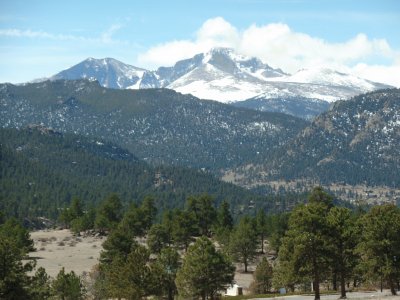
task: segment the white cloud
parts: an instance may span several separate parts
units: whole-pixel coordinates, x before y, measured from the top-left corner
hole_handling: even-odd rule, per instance
[[[332,43],[320,38],[311,36],[304,33],[293,31],[287,24],[275,23],[259,26],[254,24],[243,30],[239,30],[221,17],[217,17],[206,21],[196,33],[195,38],[191,40],[177,40],[154,46],[138,56],[138,62],[146,67],[153,68],[160,66],[169,66],[182,59],[189,58],[198,53],[206,51],[213,47],[230,47],[242,54],[258,57],[272,66],[281,68],[287,72],[293,73],[300,69],[318,66],[330,67],[340,70],[352,71],[356,74],[372,80],[394,84],[400,87],[400,79],[396,79],[395,75],[398,70],[400,64],[395,64],[399,57],[397,52],[393,50],[385,39],[371,39],[366,35],[361,33],[350,39],[339,43]],[[372,66],[365,64],[375,58],[379,58],[392,61],[392,66],[376,65]]]
[[[50,33],[43,31],[34,31],[29,29],[25,30],[17,29],[13,28],[5,29],[0,29],[0,37],[26,38],[35,39],[45,39],[63,41],[74,41],[91,42],[107,44],[118,43],[124,43],[123,41],[117,40],[113,38],[114,33],[120,29],[123,25],[117,24],[112,25],[106,30],[98,37],[88,37],[76,35],[56,34]]]
[[[196,54],[207,51],[213,47],[227,47],[236,48],[240,41],[240,35],[237,29],[220,17],[207,20],[197,32],[195,41],[185,40],[173,41],[158,45],[139,55],[138,58],[138,62],[145,65],[150,68],[155,68],[159,66],[170,66],[179,60],[192,57]]]
[[[368,65],[364,63],[359,63],[351,69],[352,73],[360,77],[369,79],[370,80],[383,83],[389,84],[400,88],[400,65],[385,66],[379,65]]]

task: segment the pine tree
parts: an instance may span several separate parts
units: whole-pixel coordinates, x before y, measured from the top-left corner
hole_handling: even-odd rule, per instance
[[[295,279],[297,274],[305,278],[311,278],[313,282],[313,287],[316,300],[320,300],[320,283],[326,274],[324,273],[329,269],[330,263],[330,233],[326,218],[332,203],[331,197],[320,188],[315,188],[310,195],[308,204],[298,206],[292,213],[289,220],[289,228],[286,234],[281,247],[278,258],[281,265],[287,267],[283,270],[296,273],[288,276]]]
[[[180,257],[177,251],[169,247],[162,249],[156,261],[156,263],[152,265],[152,272],[155,279],[156,284],[157,282],[156,293],[158,295],[167,295],[168,300],[173,300],[176,293],[177,289],[175,282],[176,276],[180,266]]]
[[[177,274],[176,283],[178,289],[179,295],[186,298],[193,297],[201,297],[203,300],[208,299],[215,299],[217,292],[224,289],[224,288],[232,283],[234,275],[234,267],[227,257],[217,251],[211,241],[205,237],[200,237],[194,244],[190,246],[184,260],[181,269],[180,268]]]
[[[257,244],[258,244],[256,231],[254,225],[248,217],[243,217],[240,221],[236,228],[232,232],[230,239],[229,249],[235,261],[240,262],[244,264],[244,271],[247,272],[248,264],[253,260],[256,255]]]
[[[331,236],[332,256],[334,264],[334,272],[338,273],[340,279],[341,293],[341,298],[346,298],[346,288],[345,284],[347,279],[351,276],[357,262],[358,257],[355,251],[358,240],[358,233],[355,225],[355,221],[349,209],[341,207],[333,207],[329,212],[327,216],[327,220]]]
[[[58,274],[56,278],[52,283],[53,294],[63,300],[74,299],[78,300],[81,299],[85,299],[86,292],[82,282],[81,278],[72,271],[69,273],[65,273],[65,269],[63,267]]]
[[[267,259],[264,256],[261,261],[257,266],[256,270],[253,274],[254,281],[253,286],[253,291],[258,294],[263,294],[267,293],[271,291],[273,274],[273,270]]]
[[[363,264],[369,272],[369,276],[376,279],[377,275],[387,282],[394,296],[396,293],[395,284],[400,276],[400,219],[400,209],[391,203],[373,207],[367,214],[363,216],[361,222],[363,226],[362,239],[359,245],[359,250],[361,254]]]

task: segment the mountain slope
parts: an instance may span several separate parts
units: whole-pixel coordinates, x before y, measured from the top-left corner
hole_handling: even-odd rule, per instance
[[[112,58],[97,59],[89,58],[80,63],[49,78],[51,80],[57,80],[61,79],[72,80],[83,79],[96,80],[103,86],[109,88],[121,89],[132,88],[149,88],[158,87],[159,85],[158,81],[154,74],[144,69],[135,67],[121,62]]]
[[[213,196],[218,203],[224,199],[229,201],[236,214],[243,210],[248,212],[250,202],[261,204],[268,209],[274,209],[265,199],[239,187],[219,181],[209,174],[192,170],[173,167],[160,167],[154,168],[143,162],[138,160],[129,152],[113,144],[100,140],[72,134],[62,134],[41,126],[32,126],[21,130],[0,128],[0,210],[9,216],[13,215],[19,217],[46,216],[54,218],[58,215],[59,209],[68,204],[72,197],[79,197],[88,204],[96,204],[111,193],[118,193],[125,202],[140,201],[147,195],[154,195],[159,211],[167,208],[182,207],[188,196],[207,193]]]
[[[302,130],[294,140],[286,144],[284,148],[277,152],[274,159],[265,162],[263,168],[266,178],[273,179],[295,179],[306,178],[316,180],[323,183],[342,182],[350,184],[384,185],[394,187],[400,185],[399,171],[400,167],[400,89],[389,89],[361,95],[346,101],[338,101],[331,110],[316,118],[311,125]]]
[[[260,162],[267,158],[274,149],[285,143],[308,124],[304,120],[277,113],[267,113],[238,108],[212,101],[203,101],[191,96],[182,95],[171,90],[164,89],[118,90],[102,88],[97,82],[60,80],[19,86],[7,84],[0,85],[0,119],[2,127],[20,128],[32,123],[41,124],[62,132],[72,132],[105,139],[126,147],[140,158],[155,163],[159,163],[209,169],[215,172],[243,164]]]
[[[265,97],[262,93],[261,95],[255,97],[250,99],[233,103],[234,106],[247,108],[262,111],[279,112],[298,117],[308,120],[311,120],[320,114],[328,110],[331,104],[329,102],[321,100],[301,97],[271,98]]]

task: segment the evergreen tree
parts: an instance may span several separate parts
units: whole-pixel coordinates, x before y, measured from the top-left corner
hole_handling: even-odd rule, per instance
[[[16,245],[16,247],[23,256],[29,252],[35,251],[33,241],[30,237],[29,231],[21,225],[19,221],[14,218],[10,218],[3,223],[0,227],[0,232],[3,236],[11,238]]]
[[[176,276],[180,266],[180,257],[177,251],[171,248],[167,247],[162,249],[157,259],[156,263],[152,265],[152,271],[155,278],[155,282],[157,283],[157,288],[156,294],[164,296],[167,295],[168,300],[173,300],[177,290],[175,282]]]
[[[310,195],[308,204],[299,206],[292,212],[289,221],[289,228],[286,233],[285,240],[282,245],[280,250],[278,259],[282,265],[287,267],[286,271],[291,271],[305,278],[311,278],[313,282],[313,287],[316,300],[320,300],[320,283],[323,279],[325,272],[329,269],[330,263],[329,253],[331,244],[330,239],[330,234],[326,218],[332,203],[331,197],[320,188],[315,188]],[[285,257],[286,253],[292,253]],[[286,249],[282,247],[291,247]]]
[[[358,240],[358,233],[355,225],[355,221],[349,209],[341,207],[333,207],[329,212],[327,216],[327,220],[330,231],[331,239],[333,266],[334,273],[338,273],[340,279],[341,293],[341,298],[346,298],[346,282],[352,274],[357,262],[357,256],[355,252]]]
[[[30,296],[29,297],[33,300],[44,300],[49,299],[52,295],[50,276],[48,276],[44,268],[40,267],[41,268],[38,268],[35,274],[31,279],[29,292]]]
[[[263,255],[264,251],[264,241],[267,234],[267,229],[268,231],[267,225],[267,221],[265,213],[263,210],[259,210],[258,214],[257,212],[256,220],[257,232],[260,238],[261,244],[261,252]]]
[[[195,229],[193,215],[185,211],[175,210],[173,216],[172,226],[171,231],[174,244],[178,247],[182,247],[186,251],[196,232],[196,227]]]
[[[233,231],[230,238],[230,243],[229,245],[230,251],[235,261],[240,262],[244,264],[244,271],[247,272],[247,268],[249,263],[253,260],[256,255],[257,245],[257,236],[256,231],[254,225],[248,217],[243,217],[240,221],[236,228]]]
[[[254,282],[252,286],[253,286],[253,291],[257,294],[263,294],[267,293],[271,291],[273,274],[273,270],[267,259],[264,256],[262,260],[258,265],[254,273],[253,274]]]
[[[132,203],[129,208],[124,215],[121,222],[121,226],[125,231],[130,232],[134,236],[143,236],[145,233],[145,228],[144,221],[141,209],[140,208],[136,203]]]
[[[400,276],[399,272],[400,268],[400,209],[391,203],[373,207],[361,220],[363,227],[362,236],[362,240],[358,247],[361,253],[362,261],[365,267],[369,272],[370,277],[377,279],[376,275],[387,282],[393,295],[396,295],[395,283],[399,280]]]
[[[231,214],[230,211],[229,203],[225,200],[224,200],[219,207],[217,215],[218,219],[218,227],[223,228],[227,228],[225,229],[231,230],[233,226],[233,219]]]
[[[101,253],[100,258],[100,262],[104,264],[109,264],[117,257],[121,257],[124,261],[132,249],[137,247],[137,243],[134,239],[133,235],[128,231],[124,228],[120,227],[111,232],[103,244],[103,249],[104,249]]]
[[[150,228],[153,223],[155,218],[157,214],[157,209],[155,206],[155,201],[152,197],[146,196],[148,197],[145,197],[140,207],[141,215],[142,213],[143,227],[143,228],[146,233]]]
[[[36,262],[26,257],[29,251],[33,251],[33,241],[30,239],[29,232],[24,228],[14,219],[9,219],[0,225],[0,299],[29,299],[30,280],[31,280],[27,273],[32,271]]]
[[[154,281],[152,273],[149,265],[149,251],[143,246],[138,245],[132,249],[125,260],[120,256],[115,258],[105,271],[105,283],[107,287],[108,297],[113,298],[140,299],[153,293],[156,284]]]
[[[217,292],[224,289],[224,288],[232,283],[234,275],[234,267],[227,257],[217,251],[211,241],[205,237],[200,237],[194,244],[190,246],[184,260],[181,268],[177,273],[176,284],[178,289],[179,295],[186,298],[193,297],[201,297],[203,300],[208,299],[215,299]]]
[[[95,221],[95,227],[101,232],[107,231],[116,228],[121,219],[122,210],[122,206],[121,201],[116,194],[112,194],[101,203],[98,210]]]
[[[199,230],[199,234],[201,235],[210,236],[210,230],[216,219],[216,211],[214,207],[214,200],[208,195],[203,195],[199,197],[189,197],[187,203],[188,212],[192,213]]]
[[[65,273],[65,269],[63,267],[58,274],[56,278],[52,283],[53,294],[62,300],[74,300],[85,299],[86,292],[82,282],[81,278],[72,271],[69,273]]]
[[[33,270],[34,264],[32,261],[24,262],[22,261],[26,253],[22,251],[18,246],[18,243],[12,238],[6,235],[0,230],[0,299],[10,300],[17,299],[28,299],[29,295],[29,278],[26,273]]]
[[[162,224],[154,224],[150,229],[147,238],[147,244],[151,253],[159,254],[163,248],[170,244],[170,238],[168,233],[165,228]]]

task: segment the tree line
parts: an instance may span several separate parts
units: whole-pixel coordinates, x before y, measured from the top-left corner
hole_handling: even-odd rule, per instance
[[[214,299],[234,281],[235,263],[242,264],[244,273],[250,271],[249,265],[258,261],[251,287],[252,292],[258,294],[270,293],[283,287],[292,292],[300,291],[312,283],[316,299],[320,298],[320,286],[330,284],[335,289],[340,289],[341,297],[345,297],[347,289],[362,286],[375,286],[380,282],[394,294],[398,288],[400,277],[400,209],[394,205],[388,204],[374,207],[367,211],[349,209],[333,205],[332,197],[320,188],[315,188],[311,193],[306,204],[298,205],[291,213],[268,215],[262,210],[254,216],[244,216],[234,222],[228,201],[224,201],[217,207],[213,198],[208,195],[188,197],[184,208],[168,210],[158,214],[155,199],[146,196],[139,204],[133,204],[125,211],[119,197],[114,194],[103,200],[98,207],[87,209],[77,197],[61,214],[60,221],[77,233],[87,230],[94,230],[107,236],[98,264],[85,280],[72,272],[66,274],[63,268],[55,279],[49,279],[44,270],[39,268],[34,275],[26,275],[34,266],[34,260],[21,261],[32,248],[28,232],[12,219],[3,220],[0,229],[1,240],[0,257],[8,265],[0,271],[0,298],[17,299],[20,292],[27,299],[38,299],[37,293],[43,299],[79,299],[89,295],[97,299],[142,299],[150,296],[169,299],[186,298]],[[276,260],[267,259],[264,252],[273,250],[277,253]],[[68,293],[73,293],[77,298],[68,298]],[[10,228],[21,232],[16,235]]]

